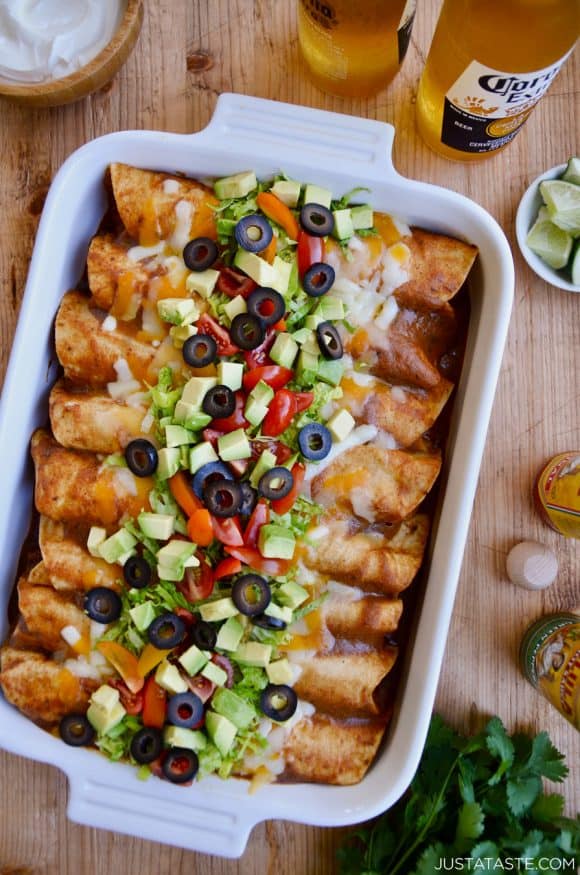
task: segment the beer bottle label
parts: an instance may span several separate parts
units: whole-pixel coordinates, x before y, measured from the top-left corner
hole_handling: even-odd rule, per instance
[[[546,92],[569,54],[552,65],[541,70],[527,73],[510,73],[493,69],[474,60],[469,65],[449,89],[445,97],[441,137],[442,143],[458,150],[477,153],[493,151],[509,143],[516,135],[527,119],[536,104]]]
[[[416,0],[407,0],[397,32],[398,50],[398,54],[399,64],[402,64],[407,52],[409,44],[416,11]]]

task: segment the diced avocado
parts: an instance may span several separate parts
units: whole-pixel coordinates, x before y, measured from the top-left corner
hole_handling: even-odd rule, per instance
[[[354,419],[348,410],[342,408],[334,413],[326,424],[332,436],[334,442],[342,442],[352,431],[356,424]]]
[[[210,389],[217,385],[217,377],[192,377],[183,388],[181,400],[199,408],[205,396]]]
[[[373,227],[374,222],[373,211],[370,205],[366,204],[350,207],[352,223],[355,230],[369,229]]]
[[[189,469],[192,475],[204,465],[213,462],[218,461],[218,456],[213,447],[209,442],[205,441],[191,448],[189,456]]]
[[[351,216],[351,210],[348,208],[333,211],[334,223],[334,228],[332,233],[334,237],[340,240],[348,239],[354,235],[354,228]]]
[[[228,676],[226,671],[216,664],[210,661],[204,667],[201,672],[201,674],[213,683],[220,687],[222,687],[227,682]]]
[[[316,314],[320,313],[324,320],[339,320],[344,319],[345,315],[343,301],[338,297],[330,295],[325,295],[321,299],[315,312]]]
[[[229,689],[223,688],[215,692],[212,698],[211,704],[213,710],[227,718],[239,729],[244,729],[248,728],[257,715],[255,710],[251,705],[238,695]]]
[[[120,556],[117,561],[117,564],[124,566],[128,559],[134,556],[137,552],[135,548],[132,548]]]
[[[156,557],[158,564],[171,569],[183,564],[188,559],[193,556],[195,549],[195,545],[190,541],[178,539],[173,539],[157,551]],[[199,566],[199,560],[193,564]]]
[[[270,351],[270,356],[272,360],[282,367],[291,368],[298,353],[299,349],[297,342],[289,333],[279,332]]]
[[[168,447],[179,447],[183,445],[194,443],[195,439],[191,431],[180,425],[171,424],[165,427],[165,439]]]
[[[271,187],[271,192],[275,194],[283,203],[290,207],[296,207],[300,198],[301,188],[300,182],[293,180],[279,180]]]
[[[301,351],[303,351],[317,357],[320,353],[320,348],[315,331],[310,330],[305,332],[304,339],[301,345]]]
[[[236,726],[226,717],[213,711],[209,710],[206,713],[205,724],[209,737],[222,755],[226,756],[233,744],[237,731]]]
[[[105,683],[97,689],[92,695],[90,699],[90,704],[86,714],[87,718],[91,724],[99,734],[105,735],[112,729],[122,720],[126,713],[125,709],[120,702],[119,691]]]
[[[260,642],[248,642],[240,645],[234,655],[236,660],[245,665],[260,667],[264,667],[268,665],[270,661],[272,650],[272,646],[259,643]]]
[[[243,428],[239,428],[234,431],[219,437],[217,441],[219,455],[223,461],[232,461],[251,458],[252,450],[247,436]]]
[[[137,542],[133,535],[125,529],[120,529],[99,545],[99,553],[100,557],[110,564],[118,562],[120,557],[135,547]]]
[[[306,381],[313,383],[316,379],[318,372],[319,360],[318,356],[310,352],[306,351],[302,348],[298,357],[297,366],[297,375]]]
[[[195,405],[180,399],[176,403],[172,420],[169,424],[177,423],[178,424],[184,425],[185,421],[196,412],[199,408]]]
[[[87,548],[90,554],[99,559],[101,556],[99,548],[103,544],[107,537],[106,529],[96,526],[92,526],[89,532],[87,540]]]
[[[286,294],[288,290],[293,265],[276,255],[272,267],[273,267],[275,275],[270,287],[277,291],[282,295]]]
[[[186,416],[181,424],[190,431],[196,432],[206,427],[211,421],[212,417],[205,413],[194,405],[179,401],[176,406],[176,410],[179,405],[184,405],[180,410],[180,415]]]
[[[236,315],[247,312],[247,305],[245,300],[242,295],[238,295],[226,303],[223,308],[223,309],[231,323]]]
[[[199,313],[194,301],[190,298],[166,298],[157,301],[157,309],[159,317],[164,321],[172,324],[178,326],[194,322],[198,317]]]
[[[197,674],[206,664],[209,660],[210,654],[200,649],[195,645],[192,645],[179,657],[178,661],[180,663],[190,676]]]
[[[322,381],[334,386],[338,386],[342,379],[344,369],[344,365],[342,359],[334,360],[329,360],[321,358],[318,365],[318,378]]]
[[[270,663],[266,667],[266,673],[271,684],[287,684],[291,685],[294,679],[294,673],[290,664],[287,658],[282,658]]]
[[[274,391],[271,386],[270,386],[261,379],[250,392],[249,397],[259,403],[267,406],[274,397]]]
[[[303,327],[292,333],[292,337],[299,345],[303,344],[310,335],[311,331],[307,327]]]
[[[282,603],[288,606],[293,610],[297,608],[309,598],[309,593],[305,588],[292,581],[287,581],[281,585],[277,593],[277,596]]]
[[[217,367],[217,373],[218,385],[225,385],[235,392],[242,387],[244,364],[235,362],[220,361]]]
[[[271,524],[262,525],[259,532],[258,547],[262,556],[266,558],[271,558],[292,559],[294,554],[295,546],[295,538],[292,532],[279,525],[270,523]]]
[[[239,613],[233,601],[229,596],[212,602],[209,602],[200,606],[200,615],[204,621],[218,621],[227,619]]]
[[[285,461],[282,463],[282,467],[288,468],[288,470],[292,470],[294,464],[298,461],[300,453],[296,452]]]
[[[308,329],[315,330],[318,326],[327,319],[320,314],[315,311],[308,315],[305,320],[305,327]]]
[[[243,635],[244,627],[237,617],[232,616],[222,625],[218,633],[216,645],[218,649],[229,651],[236,651]]]
[[[274,283],[278,278],[275,268],[266,261],[256,254],[240,248],[238,248],[234,258],[234,266],[237,267],[253,279],[258,285],[275,288]]]
[[[253,487],[256,488],[262,475],[272,468],[276,466],[277,462],[276,455],[269,450],[264,450],[261,454],[253,470],[250,475],[250,482]]]
[[[188,687],[187,683],[180,673],[177,667],[165,659],[158,666],[155,673],[155,680],[161,687],[171,694],[176,694],[187,691]]]
[[[155,618],[155,611],[151,602],[147,601],[130,609],[129,613],[134,624],[139,631],[145,631]]]
[[[303,203],[308,204],[312,203],[322,205],[329,209],[331,208],[332,192],[329,190],[314,184],[307,184],[305,188]]]
[[[176,747],[189,749],[196,752],[204,749],[207,744],[207,740],[203,732],[176,726],[167,726],[164,731],[163,736],[165,744],[170,747]]]
[[[264,610],[264,614],[280,620],[288,624],[292,623],[293,616],[292,615],[292,609],[287,606],[281,606],[271,601],[268,606]]]
[[[158,450],[158,465],[156,473],[160,480],[166,480],[173,476],[179,470],[180,464],[180,451],[178,447],[174,448],[167,448],[165,447]]]
[[[167,541],[174,532],[175,524],[175,516],[172,514],[167,514],[143,512],[138,515],[139,527],[145,536],[158,540]]]
[[[233,198],[242,198],[246,196],[257,187],[257,181],[255,172],[250,170],[242,172],[219,179],[214,182],[214,190],[217,197],[221,200]]]
[[[248,398],[244,412],[244,416],[249,423],[254,426],[258,426],[264,419],[268,412],[268,407],[258,402],[251,398]]]
[[[203,271],[197,272],[193,272],[186,278],[186,291],[198,293],[202,298],[206,299],[210,297],[214,289],[219,277],[219,271],[210,268]]]
[[[197,334],[197,328],[191,324],[184,325],[173,325],[170,329],[170,335],[172,338],[174,347],[178,349],[182,348],[186,340]]]

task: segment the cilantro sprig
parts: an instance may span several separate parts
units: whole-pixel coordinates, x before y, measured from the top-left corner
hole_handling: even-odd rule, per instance
[[[533,737],[520,733],[509,736],[499,717],[492,718],[481,733],[473,737],[462,737],[436,715],[432,721],[421,763],[408,792],[395,806],[372,824],[358,829],[338,853],[341,875],[430,875],[444,867],[441,861],[460,858],[475,871],[502,871],[518,859],[525,860],[525,871],[539,873],[544,870],[540,861],[547,858],[567,864],[567,872],[580,860],[580,820],[563,817],[564,798],[560,794],[544,793],[542,778],[561,783],[569,772],[562,755],[555,747],[545,731]]]

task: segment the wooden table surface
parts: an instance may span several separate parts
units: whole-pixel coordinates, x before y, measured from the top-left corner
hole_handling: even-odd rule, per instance
[[[580,735],[520,676],[516,659],[518,643],[526,626],[544,613],[579,605],[580,541],[566,540],[542,524],[531,505],[530,489],[536,470],[550,454],[580,447],[580,297],[551,288],[533,275],[519,255],[514,238],[514,218],[519,198],[535,175],[579,152],[579,53],[571,58],[525,128],[507,150],[487,160],[468,166],[440,159],[423,145],[414,127],[415,93],[440,4],[437,0],[422,0],[405,66],[390,88],[372,99],[348,100],[327,96],[309,83],[298,53],[294,0],[159,0],[147,3],[142,34],[126,66],[107,88],[75,105],[51,110],[26,110],[2,101],[0,111],[0,379],[5,372],[37,223],[51,178],[66,157],[87,140],[112,131],[139,127],[189,133],[207,125],[220,92],[232,91],[387,121],[395,125],[394,164],[401,174],[445,186],[475,199],[499,221],[512,245],[516,270],[515,304],[488,437],[437,699],[437,710],[465,732],[479,726],[487,715],[499,714],[510,729],[547,730],[573,767],[565,788],[568,814],[580,809]],[[322,875],[336,871],[335,851],[345,832],[273,821],[256,827],[241,861],[223,860],[76,825],[66,820],[67,781],[56,769],[7,754],[0,754],[0,875],[168,875],[220,873]],[[504,574],[508,548],[521,539],[537,539],[554,549],[561,565],[556,584],[543,593],[529,593],[510,584]]]

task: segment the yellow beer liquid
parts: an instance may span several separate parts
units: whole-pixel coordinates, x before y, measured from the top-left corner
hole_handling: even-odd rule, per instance
[[[472,153],[449,147],[441,142],[441,134],[445,95],[473,60],[499,71],[516,74],[543,70],[564,57],[573,45],[578,35],[580,23],[580,0],[445,0],[419,86],[417,101],[417,120],[420,133],[428,146],[446,158],[463,161],[473,161],[488,157],[495,152]]]
[[[321,89],[342,96],[366,96],[376,93],[387,85],[400,69],[398,32],[407,0],[298,0],[298,30],[300,46],[312,80]],[[415,4],[408,4],[413,11]]]

